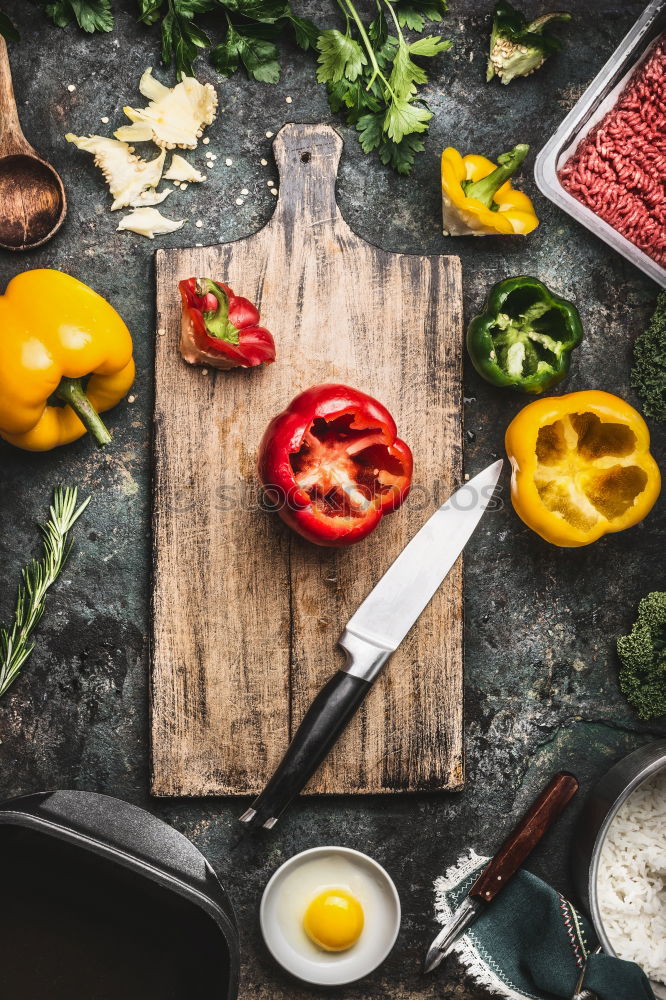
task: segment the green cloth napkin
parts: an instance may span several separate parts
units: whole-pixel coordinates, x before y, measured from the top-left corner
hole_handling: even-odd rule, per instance
[[[599,946],[591,924],[566,899],[537,877],[521,870],[459,940],[454,949],[471,978],[490,993],[516,1000],[571,1000],[581,969],[587,964],[584,985],[602,1000],[655,1000],[649,981],[641,969],[635,964],[601,954],[590,954]],[[472,852],[435,883],[437,918],[445,925],[488,860]]]

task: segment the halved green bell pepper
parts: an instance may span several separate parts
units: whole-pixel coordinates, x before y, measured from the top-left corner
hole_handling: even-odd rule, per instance
[[[513,388],[526,393],[538,394],[558,383],[568,375],[572,350],[580,344],[583,334],[581,318],[574,304],[552,292],[538,279],[528,276],[518,276],[500,281],[491,288],[482,313],[472,319],[467,330],[467,346],[472,363],[481,376],[496,386]]]

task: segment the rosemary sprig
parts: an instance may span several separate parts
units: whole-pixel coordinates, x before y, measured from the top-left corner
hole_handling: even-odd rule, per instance
[[[19,585],[13,622],[11,627],[0,625],[0,698],[16,679],[35,646],[28,641],[44,613],[46,593],[58,577],[68,558],[73,542],[69,534],[71,528],[90,502],[90,496],[77,508],[77,488],[65,488],[59,487],[55,489],[48,522],[39,526],[43,536],[43,550],[41,560],[33,559],[22,571],[22,581]]]

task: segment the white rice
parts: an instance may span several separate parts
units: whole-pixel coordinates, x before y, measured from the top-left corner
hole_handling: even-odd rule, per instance
[[[666,984],[666,769],[641,785],[623,805],[611,825],[601,854],[598,878],[598,895],[600,908],[608,938],[619,957],[637,962],[651,979]]]

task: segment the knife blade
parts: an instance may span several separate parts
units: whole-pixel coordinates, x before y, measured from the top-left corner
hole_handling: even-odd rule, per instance
[[[307,711],[281,762],[262,792],[239,819],[246,825],[272,829],[289,803],[301,790],[326,756],[364,699],[382,668],[410,630],[461,553],[491,500],[504,462],[499,459],[457,490],[428,520],[409,542],[350,619],[338,642],[346,654],[346,663],[319,692]]]
[[[424,964],[424,973],[432,972],[452,950],[458,940],[507,884],[577,792],[579,784],[575,776],[567,772],[558,772],[534,802],[502,844],[498,851],[474,882],[468,894],[455,911],[446,925],[438,934],[428,949]]]
[[[450,953],[455,943],[465,932],[470,925],[476,920],[483,908],[483,902],[467,896],[454,912],[448,923],[438,934],[428,949],[424,964],[424,972],[428,973],[434,970]]]

